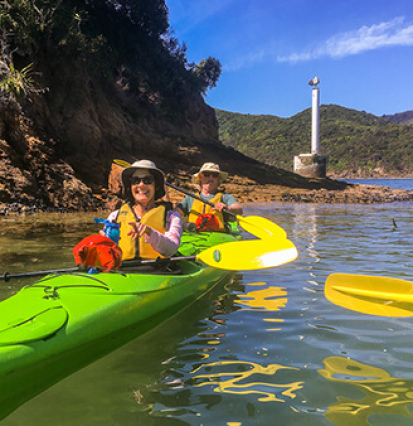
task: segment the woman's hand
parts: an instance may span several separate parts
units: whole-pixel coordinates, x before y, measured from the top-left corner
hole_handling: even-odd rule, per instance
[[[142,235],[146,234],[150,237],[152,229],[144,224],[143,224],[139,222],[129,222],[128,224],[132,227],[131,231],[129,231],[127,235],[129,236],[131,235],[132,236],[132,240],[134,241],[138,238],[144,236]]]

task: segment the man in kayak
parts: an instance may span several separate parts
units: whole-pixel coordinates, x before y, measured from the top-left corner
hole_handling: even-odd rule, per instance
[[[171,257],[178,250],[182,234],[182,226],[179,214],[173,211],[171,204],[160,200],[165,194],[165,179],[164,174],[152,161],[146,160],[134,161],[131,166],[124,169],[121,174],[122,188],[126,201],[120,208],[109,215],[108,221],[120,223],[120,234],[119,245],[122,250],[122,260],[145,258]]]
[[[193,181],[199,185],[200,190],[198,196],[215,205],[213,207],[207,204],[190,196],[186,196],[182,202],[177,205],[175,210],[183,217],[188,216],[188,221],[196,224],[198,230],[211,230],[223,232],[227,231],[226,223],[230,218],[225,212],[226,209],[235,215],[241,215],[243,211],[240,205],[232,194],[228,194],[218,190],[220,185],[228,178],[228,173],[221,171],[219,165],[209,162],[203,164],[199,172],[193,175]]]

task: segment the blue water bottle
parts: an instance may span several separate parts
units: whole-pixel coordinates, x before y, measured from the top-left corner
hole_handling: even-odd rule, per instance
[[[120,224],[118,223],[114,223],[110,222],[106,219],[94,218],[95,222],[105,224],[104,230],[105,236],[109,238],[115,242],[117,244],[118,244],[120,236]]]

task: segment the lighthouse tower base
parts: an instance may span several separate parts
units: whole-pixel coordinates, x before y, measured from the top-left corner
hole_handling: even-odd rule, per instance
[[[294,172],[304,177],[311,178],[326,178],[326,166],[327,160],[325,156],[320,156],[317,154],[302,154],[294,157]]]

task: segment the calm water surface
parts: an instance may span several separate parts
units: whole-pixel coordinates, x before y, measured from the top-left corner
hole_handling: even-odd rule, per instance
[[[350,183],[361,184],[372,185],[387,186],[392,189],[400,189],[413,190],[413,179],[345,179],[346,182]]]
[[[413,317],[395,318],[372,316],[344,309],[327,301],[324,295],[324,282],[331,273],[338,272],[389,276],[413,281],[413,258],[411,248],[413,237],[413,202],[381,205],[328,205],[266,204],[247,208],[245,213],[265,216],[283,227],[299,250],[299,259],[290,264],[270,270],[236,274],[232,283],[215,289],[187,309],[154,330],[62,381],[22,406],[3,421],[2,425],[177,425],[368,425],[413,425]],[[0,259],[2,271],[17,272],[73,265],[71,249],[79,240],[97,229],[91,216],[70,215],[49,217],[37,217],[35,227],[32,218],[0,221]],[[1,298],[6,297],[31,280],[2,283]],[[48,222],[58,223],[56,227],[49,226]]]

